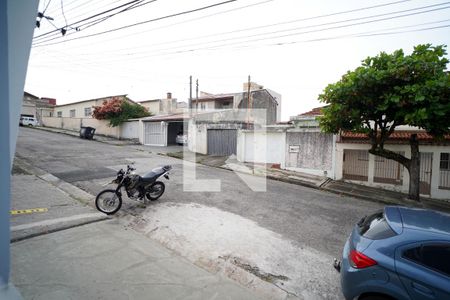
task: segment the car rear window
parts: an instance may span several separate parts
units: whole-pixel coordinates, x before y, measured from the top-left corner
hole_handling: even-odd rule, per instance
[[[396,235],[396,234],[389,225],[385,218],[383,211],[379,211],[371,215],[363,218],[358,222],[359,233],[364,237],[369,239],[376,240],[388,238]]]

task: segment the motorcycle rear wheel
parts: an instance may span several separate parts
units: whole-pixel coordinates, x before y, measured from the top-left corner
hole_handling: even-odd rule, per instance
[[[151,201],[155,201],[156,200],[162,196],[165,190],[165,186],[163,182],[159,181],[156,181],[150,188],[150,189],[146,194],[147,199]]]
[[[122,204],[122,200],[120,195],[116,193],[116,191],[112,189],[107,189],[109,190],[104,190],[99,193],[96,198],[95,203],[97,209],[102,212],[108,215],[110,215],[114,214],[120,209]]]

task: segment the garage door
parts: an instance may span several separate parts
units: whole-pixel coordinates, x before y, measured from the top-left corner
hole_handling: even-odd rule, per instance
[[[358,150],[344,149],[343,166],[343,179],[362,181],[368,181],[368,172],[369,152],[366,150]]]
[[[165,126],[159,122],[144,122],[144,145],[165,146],[166,146],[167,141],[166,134],[166,126]]]
[[[237,144],[237,130],[233,129],[207,129],[207,151],[209,155],[226,156],[233,155],[231,154],[236,154]]]

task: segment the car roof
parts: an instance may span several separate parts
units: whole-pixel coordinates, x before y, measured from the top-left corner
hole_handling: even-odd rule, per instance
[[[433,210],[427,209],[412,208],[402,207],[397,207],[396,211],[397,210],[400,214],[403,228],[419,230],[445,234],[450,235],[450,214]],[[388,208],[387,206],[386,213],[393,207]]]

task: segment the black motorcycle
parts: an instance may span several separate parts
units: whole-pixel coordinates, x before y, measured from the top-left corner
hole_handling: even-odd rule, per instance
[[[146,202],[145,198],[151,201],[155,201],[162,196],[165,190],[165,186],[163,182],[156,180],[162,176],[169,180],[169,172],[173,166],[167,165],[153,169],[152,171],[143,176],[141,176],[134,174],[135,168],[127,164],[127,170],[120,169],[117,173],[117,177],[111,183],[118,184],[116,189],[107,189],[100,192],[97,196],[95,202],[97,209],[102,212],[109,215],[116,213],[121,208],[122,202],[122,188],[123,186],[129,199]]]

